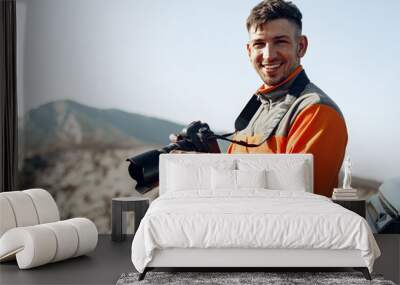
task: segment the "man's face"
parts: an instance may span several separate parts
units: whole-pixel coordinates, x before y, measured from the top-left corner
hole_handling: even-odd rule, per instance
[[[307,38],[304,36],[299,36],[295,25],[286,19],[276,19],[260,25],[256,30],[254,25],[250,28],[249,35],[250,39],[247,48],[250,60],[258,74],[267,86],[276,85],[285,80],[295,68],[299,66],[300,62],[300,58],[304,56],[307,48]]]

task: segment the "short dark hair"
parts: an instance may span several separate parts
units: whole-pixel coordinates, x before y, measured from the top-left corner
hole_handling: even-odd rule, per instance
[[[272,20],[281,19],[286,19],[295,24],[298,27],[300,34],[302,29],[302,15],[300,11],[295,4],[289,1],[279,0],[264,0],[258,4],[252,9],[250,14],[247,19],[246,24],[247,30],[250,31],[251,26],[255,25],[256,29],[260,26]]]

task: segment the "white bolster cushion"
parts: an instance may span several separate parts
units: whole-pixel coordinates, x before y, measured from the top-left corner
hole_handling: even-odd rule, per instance
[[[38,216],[34,205],[32,200],[29,195],[28,195],[22,191],[13,191],[9,192],[4,192],[0,194],[7,199],[13,211],[14,218],[16,222],[17,227],[21,227],[30,226],[38,224]]]
[[[85,218],[75,218],[73,219],[46,224],[37,225],[28,227],[20,227],[9,230],[0,238],[0,261],[8,260],[16,256],[17,262],[20,269],[26,269],[36,267],[47,263],[54,262],[85,254],[93,250],[97,246],[98,233],[94,223]]]
[[[77,231],[79,240],[78,241],[78,247],[75,253],[74,257],[82,255],[87,253],[95,249],[98,241],[98,233],[97,229],[95,225],[91,220],[84,218],[74,218],[64,221],[73,225]]]
[[[60,218],[57,206],[53,198],[46,190],[40,189],[28,189],[30,190],[5,192],[0,193],[0,237],[8,230],[15,227],[33,226],[33,225],[59,221]]]
[[[56,252],[57,246],[56,239],[52,231],[48,228],[41,225],[35,225],[37,226],[22,227],[14,228],[6,232],[0,239],[0,261],[14,259],[15,255],[16,255],[17,262],[20,269],[26,269],[42,265],[51,262]]]
[[[59,221],[60,219],[58,208],[53,198],[50,193],[45,190],[41,189],[28,189],[21,192],[28,194],[32,200],[36,209],[39,221],[39,224],[54,222]]]
[[[74,256],[78,248],[78,239],[79,241],[78,232],[73,228],[71,228],[71,224],[64,221],[60,221],[62,222],[57,222],[45,224],[43,226],[48,228],[52,231],[55,236],[57,244],[57,247],[54,258],[53,257],[52,262],[56,262],[62,260],[67,259]]]
[[[7,198],[1,195],[0,196],[0,237],[6,232],[10,229],[17,227],[15,217],[10,203]]]

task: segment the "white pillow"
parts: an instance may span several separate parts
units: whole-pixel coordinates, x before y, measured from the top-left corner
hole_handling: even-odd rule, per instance
[[[213,190],[224,189],[235,190],[236,188],[236,170],[217,169],[213,167],[212,169],[211,167],[211,189]]]
[[[267,179],[267,189],[279,190],[302,191],[306,191],[310,182],[308,181],[307,172],[307,165],[304,160],[284,160],[280,159],[268,160],[249,160],[240,159],[238,162],[238,170],[249,170],[253,171],[255,170],[266,169]]]
[[[267,188],[267,171],[264,169],[260,170],[235,170],[236,174],[237,188]]]
[[[222,169],[227,170],[231,170],[235,168],[235,161],[219,161],[209,165],[199,164],[190,163],[189,161],[179,161],[173,162],[169,161],[167,165],[167,187],[168,191],[174,191],[197,190],[201,189],[204,190],[211,189],[211,168]]]
[[[268,171],[267,175],[268,187],[269,189],[280,190],[301,191],[306,192],[307,186],[307,182],[305,169],[304,165],[296,165],[296,167],[288,169],[282,170],[273,169]]]
[[[229,170],[211,168],[211,190],[218,190],[222,189],[227,190],[237,190],[243,188],[266,188],[267,182],[266,170],[250,170],[252,171],[244,170]]]
[[[207,178],[209,170],[209,168],[205,167],[200,167],[186,166],[181,164],[171,163],[168,166],[168,188],[172,191],[182,191],[192,189],[207,189],[209,186],[209,182]]]

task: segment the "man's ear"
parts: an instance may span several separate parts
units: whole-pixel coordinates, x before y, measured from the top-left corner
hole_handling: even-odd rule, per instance
[[[247,52],[250,59],[251,59],[251,50],[250,45],[248,42],[246,45]]]
[[[308,40],[306,36],[302,35],[299,39],[298,46],[297,56],[300,58],[304,57],[304,56],[306,53],[308,45]]]

